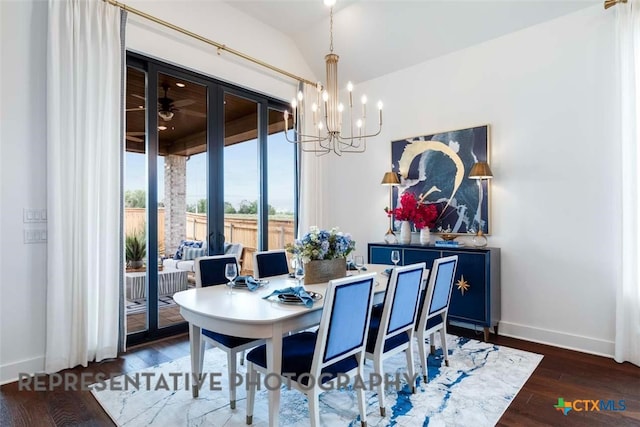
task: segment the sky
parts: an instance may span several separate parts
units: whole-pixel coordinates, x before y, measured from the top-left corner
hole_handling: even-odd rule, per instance
[[[242,200],[256,201],[259,193],[257,141],[255,139],[224,148],[224,176],[225,190],[224,201],[229,202],[237,208]],[[282,132],[268,137],[268,154],[269,204],[276,208],[277,212],[294,212],[294,158],[295,150],[291,143],[286,141]],[[207,182],[206,152],[198,155],[191,156],[187,162],[187,204],[194,204],[200,199],[205,199],[207,191]],[[146,176],[145,155],[127,152],[125,162],[125,190],[133,190],[146,189]],[[158,157],[158,193],[160,202],[164,197],[164,157]]]

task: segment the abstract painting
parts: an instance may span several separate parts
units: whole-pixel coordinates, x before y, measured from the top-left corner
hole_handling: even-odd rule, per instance
[[[393,170],[401,176],[401,184],[394,189],[394,207],[396,207],[402,194],[407,191],[413,193],[419,201],[428,204],[435,204],[439,212],[434,230],[455,234],[464,234],[481,230],[486,234],[490,234],[489,199],[489,186],[487,180],[470,179],[468,175],[474,163],[481,161],[489,161],[489,125],[475,127],[391,141]]]

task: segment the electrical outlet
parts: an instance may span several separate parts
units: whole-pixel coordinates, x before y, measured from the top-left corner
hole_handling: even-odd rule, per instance
[[[24,244],[39,243],[45,243],[47,240],[47,229],[24,229],[23,234]]]
[[[33,209],[23,208],[23,223],[32,223],[47,222],[47,214],[46,209]]]

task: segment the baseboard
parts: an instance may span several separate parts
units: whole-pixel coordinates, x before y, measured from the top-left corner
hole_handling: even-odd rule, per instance
[[[17,381],[20,373],[25,373],[32,374],[38,372],[43,372],[45,364],[45,356],[33,358],[3,365],[0,365],[0,385],[2,385]]]
[[[613,358],[614,352],[614,342],[557,331],[538,328],[504,321],[500,321],[498,331],[500,335],[558,347],[606,357]]]

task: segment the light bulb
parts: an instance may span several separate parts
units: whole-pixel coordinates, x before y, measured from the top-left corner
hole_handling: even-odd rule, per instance
[[[322,122],[319,122],[318,125],[318,129],[321,130],[323,129],[323,125]]]
[[[356,123],[357,128],[361,128],[362,126],[362,120],[358,119]]]
[[[327,91],[324,91],[322,95],[322,98],[324,102],[327,102],[329,97],[329,95]]]
[[[378,101],[377,106],[379,110],[382,110],[383,106],[383,105],[382,101]]]
[[[325,6],[330,7],[334,6],[336,4],[336,0],[324,0],[324,2]]]
[[[341,102],[338,106],[338,112],[342,113],[344,110],[344,106]]]
[[[297,102],[295,98],[293,98],[291,102],[292,109],[293,108],[295,109],[297,106]]]
[[[351,81],[349,81],[347,85],[347,90],[350,92],[354,91],[353,90],[353,85]]]
[[[289,114],[290,114],[288,110],[285,110],[284,113],[284,119],[287,120],[288,120]]]
[[[312,111],[313,112],[317,112],[318,108],[317,104],[314,102],[311,107]]]
[[[367,99],[366,95],[363,95],[361,98],[361,102],[362,104],[366,104],[367,103]]]
[[[302,91],[299,91],[297,95],[297,97],[298,101],[302,101],[303,99],[303,95]]]

